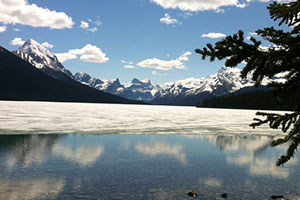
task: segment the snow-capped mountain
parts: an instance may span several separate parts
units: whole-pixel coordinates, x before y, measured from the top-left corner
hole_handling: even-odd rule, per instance
[[[95,78],[92,77],[86,73],[82,72],[81,72],[74,74],[75,80],[83,84],[88,85],[91,87],[113,94],[121,96],[125,98],[131,99],[135,100],[150,101],[154,98],[160,94],[161,89],[159,85],[153,86],[150,81],[151,80],[139,80],[135,78],[129,83],[122,85],[119,80],[120,79],[106,80],[102,80]]]
[[[59,62],[56,56],[43,46],[39,43],[32,39],[30,39],[24,43],[22,47],[21,47],[16,51],[12,52],[28,62],[34,66],[38,69],[51,76],[58,79],[68,80],[71,79],[69,78],[74,79],[73,75],[72,74],[69,70],[65,69],[63,65]]]
[[[254,82],[249,79],[242,79],[240,76],[240,69],[236,68],[230,68],[222,67],[218,72],[212,75],[202,78],[197,79],[195,78],[189,78],[184,80],[180,80],[174,83],[169,83],[167,88],[166,88],[161,92],[160,97],[170,96],[168,97],[185,96],[196,95],[205,92],[212,93],[216,95],[221,95],[230,93],[238,90],[244,87],[249,86],[253,86]]]
[[[248,88],[254,86],[254,81],[251,80],[251,76],[249,76],[245,79],[240,78],[240,74],[241,70],[238,68],[234,68],[222,67],[218,72],[212,75],[202,78],[197,79],[193,78],[190,78],[183,80],[178,81],[174,83],[169,83],[165,84],[164,88],[157,97],[153,99],[152,103],[157,104],[164,104],[187,105],[195,105],[202,102],[206,98],[213,96],[218,96],[223,95],[237,91],[243,88]],[[272,78],[278,81],[283,81],[281,74]],[[270,81],[265,79],[262,83],[263,86],[268,85],[266,84]]]

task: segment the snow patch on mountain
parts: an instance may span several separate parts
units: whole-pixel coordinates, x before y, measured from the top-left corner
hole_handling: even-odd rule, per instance
[[[17,55],[34,66],[38,69],[51,76],[55,78],[61,79],[74,78],[72,74],[69,70],[65,69],[63,65],[58,61],[57,57],[42,45],[34,40],[30,39],[24,43],[22,47],[15,51],[12,52]]]

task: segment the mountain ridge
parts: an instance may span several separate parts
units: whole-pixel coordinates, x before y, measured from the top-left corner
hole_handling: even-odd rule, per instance
[[[144,104],[144,102],[125,99],[121,97],[106,93],[81,84],[74,80],[70,79],[68,81],[54,78],[44,73],[28,62],[0,46],[0,96],[0,100],[8,100],[31,101],[45,101],[68,102],[78,102],[101,103],[113,103]]]
[[[121,96],[125,98],[131,99],[135,100],[150,101],[156,96],[161,89],[160,87],[156,85],[157,86],[152,85],[150,80],[140,80],[136,78],[133,78],[132,81],[126,84],[121,84],[118,78],[110,80],[103,80],[92,77],[88,74],[84,72],[79,72],[74,75],[76,81],[102,91]]]

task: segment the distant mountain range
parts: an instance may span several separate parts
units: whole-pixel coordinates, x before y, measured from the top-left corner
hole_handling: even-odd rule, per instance
[[[54,78],[44,73],[45,71],[37,69],[36,67],[12,53],[8,51],[4,48],[0,46],[0,100],[11,100],[34,101],[49,101],[72,102],[82,102],[105,103],[142,103],[144,102],[130,100],[117,96],[97,90],[79,83],[71,78],[67,80],[63,80],[59,78]],[[24,55],[27,59],[30,56]],[[38,58],[38,56],[33,56],[33,58]]]
[[[251,91],[257,89],[253,87],[254,83],[251,79],[250,76],[245,79],[240,78],[240,69],[223,67],[216,73],[202,78],[189,78],[184,80],[180,80],[172,83],[168,83],[161,86],[157,85],[152,85],[150,80],[139,80],[135,78],[129,83],[125,84],[121,84],[118,78],[111,80],[106,80],[95,78],[84,72],[79,72],[74,75],[61,64],[55,55],[43,46],[34,40],[30,39],[21,47],[13,53],[29,63],[39,70],[55,79],[73,83],[76,81],[82,84],[98,90],[122,97],[128,99],[149,102],[153,104],[172,105],[186,105],[193,106],[201,104],[205,99],[217,96],[220,96],[236,92],[244,88],[244,91]],[[280,75],[276,77],[273,77],[279,81],[283,81]],[[262,85],[266,85],[268,81],[264,79]]]
[[[92,77],[86,73],[82,72],[78,73],[76,73],[74,77],[77,81],[102,91],[121,96],[125,98],[136,100],[140,100],[148,102],[159,95],[162,88],[158,85],[155,86],[151,84],[150,80],[139,80],[135,78],[129,83],[127,84],[122,85],[119,80],[117,77],[117,79],[109,80],[102,80],[95,78]]]
[[[75,80],[94,88],[113,94],[121,96],[125,98],[145,101],[153,104],[168,105],[184,105],[193,106],[201,104],[203,100],[216,96],[220,96],[235,92],[240,90],[249,92],[266,88],[264,87],[255,88],[254,83],[251,79],[250,76],[245,79],[240,78],[240,74],[241,70],[237,68],[232,68],[222,67],[217,73],[199,79],[193,78],[189,78],[184,80],[180,80],[173,83],[168,83],[161,86],[157,85],[153,86],[149,80],[143,80],[133,79],[130,83],[122,85],[118,79],[108,80],[102,80],[92,77],[86,73],[82,72],[74,74]],[[264,80],[261,85],[267,85],[268,81]],[[274,78],[282,81],[280,76]]]

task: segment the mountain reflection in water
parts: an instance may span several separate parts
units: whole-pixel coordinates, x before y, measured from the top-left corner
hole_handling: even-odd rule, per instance
[[[0,177],[0,199],[90,199],[176,199],[186,199],[186,190],[193,189],[197,191],[202,199],[209,199],[217,197],[223,192],[227,192],[231,199],[264,199],[274,194],[288,194],[290,199],[297,199],[295,195],[299,190],[300,186],[299,173],[299,156],[295,158],[284,167],[275,167],[276,159],[286,150],[282,147],[272,149],[269,145],[272,140],[270,136],[231,136],[191,135],[187,136],[173,135],[107,135],[99,136],[89,135],[69,134],[65,135],[0,135],[0,166],[1,170]]]

